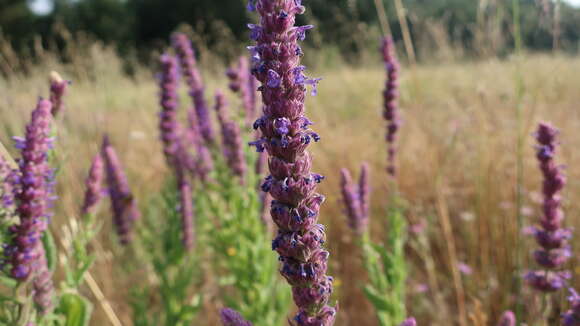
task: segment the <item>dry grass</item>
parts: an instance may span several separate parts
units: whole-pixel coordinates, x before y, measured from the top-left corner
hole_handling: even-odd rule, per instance
[[[446,240],[439,221],[444,214],[450,219],[458,260],[472,266],[473,273],[461,277],[469,323],[484,325],[487,319],[491,325],[502,310],[513,306],[514,240],[518,232],[515,221],[516,100],[514,93],[514,61],[492,61],[420,66],[413,71],[405,70],[402,76],[402,106],[404,121],[399,145],[400,189],[410,206],[409,219],[413,224],[425,219],[433,267],[412,240],[408,250],[412,276],[409,282],[408,308],[425,325],[450,325],[458,314]],[[0,114],[2,121],[0,140],[6,144],[10,135],[20,134],[38,95],[46,95],[48,70],[57,69],[64,76],[75,76],[67,98],[67,110],[62,120],[58,144],[62,166],[59,177],[59,196],[58,213],[52,228],[59,230],[62,224],[76,215],[80,201],[85,171],[103,133],[109,133],[119,150],[139,199],[156,190],[165,170],[156,130],[157,92],[152,70],[141,67],[133,79],[122,75],[120,62],[112,52],[95,46],[81,63],[62,65],[49,58],[43,66],[34,68],[31,77],[16,77],[10,80],[0,80]],[[373,225],[379,226],[389,190],[385,171],[384,123],[381,119],[381,92],[384,79],[383,67],[374,63],[364,67],[341,66],[312,73],[324,77],[318,97],[308,99],[308,111],[323,141],[312,147],[315,158],[315,169],[328,177],[320,189],[329,199],[322,212],[323,222],[330,225],[331,275],[338,276],[335,298],[341,301],[340,325],[375,325],[371,308],[365,302],[360,288],[362,281],[356,246],[345,224],[338,196],[338,172],[341,167],[357,168],[361,161],[368,161],[373,169]],[[525,130],[525,214],[528,225],[540,214],[537,199],[540,184],[530,136],[538,120],[550,120],[561,129],[562,150],[559,160],[566,164],[569,181],[565,195],[568,224],[580,230],[580,206],[574,199],[580,188],[580,138],[580,91],[580,58],[535,56],[525,58],[522,63],[526,92],[524,100]],[[114,243],[108,216],[103,214],[106,224],[97,247],[100,257],[91,272],[123,322],[130,326],[130,312],[126,303],[127,291],[136,280],[127,278],[115,263],[125,256]],[[223,74],[214,71],[205,73],[209,91],[227,86]],[[421,293],[412,292],[417,286],[427,282],[429,276],[439,289]],[[92,325],[108,325],[101,309],[97,308]],[[533,243],[527,239],[526,254]],[[373,237],[381,238],[380,232],[374,232]]]

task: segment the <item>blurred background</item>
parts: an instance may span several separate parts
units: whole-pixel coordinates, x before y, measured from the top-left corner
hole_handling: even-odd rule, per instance
[[[516,265],[514,248],[522,232],[518,219],[526,226],[535,224],[540,213],[541,178],[535,158],[532,134],[539,120],[550,121],[561,130],[562,149],[557,160],[567,166],[568,183],[564,197],[567,225],[580,229],[580,202],[574,199],[580,192],[580,91],[580,0],[303,0],[307,10],[298,23],[316,25],[305,40],[304,59],[312,76],[323,76],[318,97],[308,97],[308,112],[323,140],[313,147],[315,171],[328,177],[319,187],[328,200],[321,211],[322,223],[329,225],[330,274],[336,277],[334,298],[340,302],[339,326],[377,326],[373,310],[361,289],[366,277],[356,240],[347,225],[339,188],[339,168],[357,169],[362,161],[369,161],[373,175],[371,234],[376,241],[384,240],[384,210],[390,194],[385,169],[385,122],[381,119],[382,97],[386,77],[378,49],[381,35],[390,26],[402,64],[400,83],[402,124],[399,148],[399,191],[408,204],[407,219],[412,228],[406,248],[409,273],[407,284],[407,309],[422,325],[494,325],[500,313],[517,305],[516,288],[522,272],[534,266],[530,254],[537,246],[531,237],[521,237],[523,252],[521,266]],[[89,160],[97,150],[103,133],[107,132],[118,149],[137,199],[146,198],[160,189],[167,172],[157,132],[158,91],[154,75],[159,72],[158,55],[168,49],[170,34],[177,29],[188,33],[197,52],[210,104],[215,90],[225,90],[233,108],[240,108],[240,101],[228,90],[225,70],[244,54],[249,41],[246,24],[256,20],[256,15],[246,12],[246,0],[0,0],[0,141],[8,145],[12,135],[20,135],[38,96],[47,94],[47,76],[54,69],[73,82],[65,99],[67,108],[62,120],[58,147],[66,167],[59,172],[57,213],[52,228],[57,232],[78,210]],[[116,246],[108,211],[100,213],[105,223],[95,250],[98,259],[91,271],[121,321],[131,326],[130,289],[140,277],[127,273],[120,262],[131,255]],[[217,310],[224,305],[219,296],[220,285],[210,280],[203,284],[204,301],[199,325],[217,325]],[[518,303],[525,306],[528,325],[537,325],[540,297],[524,286]],[[109,325],[104,310],[96,304],[91,325]],[[575,255],[568,266],[578,276]],[[566,307],[565,292],[561,294],[558,307]],[[190,105],[184,91],[181,106]],[[572,246],[580,245],[578,233]],[[513,11],[519,5],[519,20]],[[94,303],[98,299],[85,291]],[[443,232],[448,223],[452,232]]]
[[[0,36],[3,42],[8,42],[19,54],[34,55],[34,49],[39,47],[63,50],[67,38],[89,37],[114,46],[123,55],[138,55],[141,60],[148,59],[152,49],[159,49],[166,43],[168,34],[182,24],[186,24],[201,37],[203,45],[212,50],[223,50],[224,44],[245,43],[247,34],[245,26],[249,19],[243,0],[9,0],[1,0],[0,5]],[[317,25],[314,35],[307,40],[309,46],[332,48],[335,52],[351,61],[365,60],[360,54],[370,49],[374,51],[379,33],[379,18],[376,5],[381,1],[390,22],[397,22],[402,10],[406,17],[419,60],[447,59],[478,56],[507,55],[513,47],[512,7],[502,0],[405,0],[398,8],[397,1],[382,0],[308,0],[309,11],[299,19]],[[580,48],[580,0],[521,0],[521,34],[525,47],[534,51],[548,51],[555,48],[574,53]],[[401,39],[401,27],[393,23],[392,30],[395,39]],[[232,52],[222,51],[223,60],[231,59]]]

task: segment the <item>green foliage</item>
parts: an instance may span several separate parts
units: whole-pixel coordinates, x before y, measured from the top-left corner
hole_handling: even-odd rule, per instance
[[[220,272],[220,283],[224,289],[226,305],[238,311],[256,326],[281,325],[285,319],[290,301],[290,290],[278,275],[278,262],[276,253],[272,252],[270,235],[260,217],[261,205],[258,195],[257,177],[251,173],[247,175],[244,185],[240,184],[239,178],[233,176],[221,159],[216,166],[215,184],[207,185],[209,191],[204,191],[200,199],[200,210],[207,221],[205,233],[214,255],[214,265]],[[247,153],[250,171],[255,157],[254,153]]]
[[[406,223],[401,206],[388,209],[387,219],[388,218],[387,240],[385,244],[381,244],[373,243],[366,234],[362,240],[362,245],[364,253],[364,264],[369,276],[369,283],[365,285],[364,290],[365,294],[374,307],[381,326],[391,326],[396,325],[403,321],[406,316],[405,303],[405,285],[407,277],[407,268],[406,268],[404,247],[406,240]]]
[[[200,262],[195,253],[187,251],[182,243],[181,216],[179,210],[179,197],[175,180],[167,183],[162,192],[150,199],[150,203],[144,215],[143,222],[139,230],[136,249],[143,249],[139,252],[140,268],[145,264],[150,269],[155,282],[147,282],[140,288],[134,290],[132,303],[134,322],[136,326],[159,325],[165,325],[188,326],[192,324],[201,305],[201,295],[192,293],[200,272]],[[149,304],[152,299],[163,303],[157,308],[152,308]]]
[[[64,293],[60,298],[59,306],[57,312],[63,315],[66,321],[61,325],[66,326],[87,326],[89,323],[92,310],[92,305],[88,300],[81,296],[77,294],[73,293]]]

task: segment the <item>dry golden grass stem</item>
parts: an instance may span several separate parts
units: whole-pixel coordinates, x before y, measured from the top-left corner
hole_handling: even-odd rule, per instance
[[[392,34],[388,20],[388,17],[383,3],[382,0],[374,0],[374,2],[381,27],[384,36],[387,37],[392,37]]]
[[[406,17],[406,11],[404,6],[402,0],[395,0],[395,3],[397,14],[401,28],[407,55],[409,60],[412,65],[416,65],[416,57],[412,40],[410,31]]]
[[[447,203],[444,197],[443,190],[443,186],[442,182],[437,182],[436,190],[437,202],[437,209],[439,218],[446,244],[449,262],[453,280],[459,316],[459,324],[462,326],[467,326],[465,302],[465,294],[461,277],[458,267],[458,261],[456,251],[455,240],[453,234]]]

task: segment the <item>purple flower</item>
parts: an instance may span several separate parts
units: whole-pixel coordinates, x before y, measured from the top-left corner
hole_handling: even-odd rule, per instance
[[[58,73],[53,71],[50,75],[50,99],[52,106],[51,114],[55,117],[62,111],[63,107],[63,98],[66,92],[69,84],[70,86],[70,81],[64,80],[62,78]]]
[[[12,211],[14,202],[13,193],[13,189],[12,184],[14,183],[12,180],[12,176],[17,176],[8,163],[0,154],[0,204],[4,209],[8,211]]]
[[[223,326],[252,326],[251,322],[247,321],[236,311],[230,308],[225,308],[220,311],[220,314]]]
[[[571,295],[567,298],[570,303],[570,309],[562,315],[562,326],[580,326],[580,297],[574,289],[570,289]]]
[[[100,153],[94,156],[94,158],[91,165],[88,176],[85,181],[85,187],[86,187],[84,200],[83,204],[81,208],[81,215],[93,214],[96,206],[102,197],[103,191],[104,165],[102,157]]]
[[[507,311],[505,312],[504,312],[499,321],[497,325],[498,326],[516,326],[516,318],[515,314],[511,311]]]
[[[184,137],[183,130],[177,119],[178,103],[178,65],[177,61],[174,57],[167,55],[162,55],[160,60],[162,69],[159,85],[161,91],[160,102],[162,109],[160,113],[160,133],[164,148],[164,152],[167,162],[174,171],[178,185],[180,200],[180,211],[182,219],[183,242],[186,249],[193,249],[194,237],[193,213],[192,192],[191,185],[187,178],[187,171],[192,170],[195,172],[201,171],[200,176],[205,179],[206,174],[201,166],[203,162],[201,158],[196,161],[189,153],[184,145]]]
[[[361,236],[367,230],[369,214],[369,203],[370,189],[368,177],[368,164],[363,163],[361,167],[361,173],[358,187],[356,187],[348,170],[346,169],[341,169],[341,190],[343,202],[345,206],[349,225],[354,232]]]
[[[416,326],[417,324],[415,318],[411,317],[402,322],[399,326]]]
[[[172,35],[172,43],[180,62],[181,68],[189,88],[189,93],[193,101],[199,130],[204,139],[208,143],[212,143],[214,138],[208,107],[204,95],[205,92],[203,82],[197,66],[197,62],[195,58],[195,54],[190,41],[186,34],[180,33],[176,33]]]
[[[257,88],[256,83],[257,82],[253,75],[251,74],[250,63],[247,57],[243,56],[239,58],[237,67],[232,67],[227,70],[226,74],[230,81],[229,88],[240,95],[245,113],[246,121],[249,122],[256,118],[256,92]]]
[[[238,124],[230,119],[227,113],[227,103],[223,93],[217,92],[216,94],[215,109],[218,115],[220,125],[222,134],[222,145],[224,156],[229,167],[233,174],[239,177],[242,182],[246,173],[246,163],[243,150],[242,139],[240,128]]]
[[[400,122],[398,108],[398,84],[399,64],[396,55],[395,47],[392,38],[388,37],[383,39],[381,51],[387,74],[387,79],[384,92],[383,90],[384,112],[384,117],[387,122],[387,132],[386,136],[388,157],[387,155],[387,171],[393,178],[396,174],[396,166],[395,162],[396,148],[395,140],[396,142],[397,133],[400,127]]]
[[[12,243],[9,249],[12,268],[11,276],[20,281],[25,281],[33,277],[33,297],[41,313],[48,313],[52,307],[53,292],[52,277],[51,273],[48,269],[44,249],[41,238],[47,228],[51,214],[50,210],[53,200],[54,174],[48,163],[48,153],[51,146],[50,132],[51,114],[51,101],[40,99],[36,108],[32,113],[31,120],[26,129],[26,135],[19,147],[21,151],[21,157],[18,161],[18,170],[13,172],[11,178],[16,208],[16,213],[19,218],[19,223],[11,227]]]
[[[332,278],[326,275],[329,254],[323,247],[325,240],[324,227],[317,223],[319,210],[324,198],[316,192],[316,188],[322,177],[311,172],[312,161],[307,149],[313,140],[317,141],[321,138],[309,128],[311,122],[305,116],[304,102],[306,90],[305,82],[300,78],[295,78],[296,71],[302,72],[300,57],[302,53],[297,42],[305,37],[305,33],[311,26],[294,27],[295,15],[303,12],[304,8],[298,0],[257,0],[254,7],[261,17],[259,25],[251,26],[252,39],[256,40],[256,46],[250,48],[252,56],[252,73],[261,84],[259,90],[262,96],[263,116],[257,120],[254,126],[261,131],[261,138],[252,143],[259,152],[266,150],[269,157],[269,174],[261,188],[273,197],[270,211],[273,221],[279,227],[278,234],[271,246],[280,254],[281,273],[291,285],[295,303],[299,310],[291,324],[302,326],[329,326],[334,324],[336,309],[327,305],[332,291]]]
[[[561,197],[560,193],[566,182],[561,166],[557,165],[554,159],[558,143],[556,139],[558,131],[547,123],[540,123],[535,137],[538,142],[537,151],[537,157],[543,177],[543,215],[540,219],[540,227],[532,227],[530,233],[534,235],[538,244],[542,247],[535,251],[533,255],[536,262],[543,270],[533,271],[526,274],[525,279],[529,285],[540,291],[547,292],[555,291],[565,286],[567,273],[561,269],[571,256],[571,252],[567,241],[571,238],[571,231],[562,227],[564,216],[561,206]]]
[[[105,135],[102,146],[102,154],[105,162],[108,190],[111,201],[111,205],[113,216],[113,220],[116,231],[122,245],[127,245],[130,241],[134,222],[139,219],[140,215],[136,202],[131,191],[124,171],[116,152],[110,143],[108,137]]]

